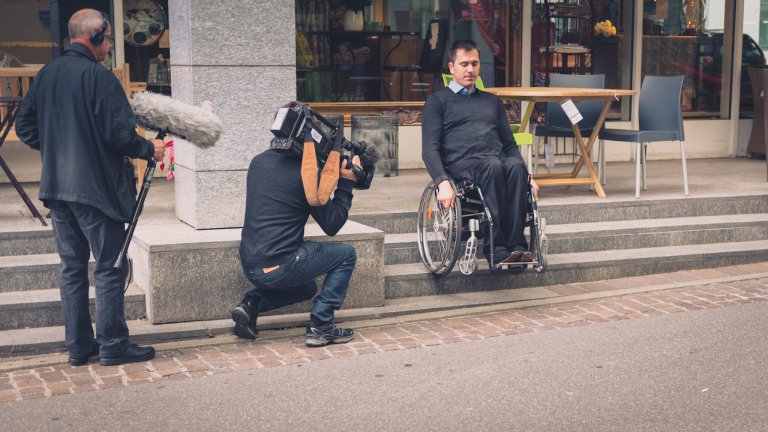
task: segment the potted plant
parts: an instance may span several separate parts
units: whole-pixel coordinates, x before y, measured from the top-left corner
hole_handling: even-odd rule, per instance
[[[342,4],[347,8],[344,17],[344,31],[361,31],[364,27],[364,20],[363,11],[365,7],[372,4],[372,0],[342,0]]]

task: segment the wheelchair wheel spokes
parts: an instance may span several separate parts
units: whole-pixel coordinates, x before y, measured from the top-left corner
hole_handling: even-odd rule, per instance
[[[437,200],[435,184],[430,184],[423,193],[419,209],[417,230],[419,251],[424,264],[433,274],[441,275],[451,272],[458,256],[460,223],[457,219],[460,209],[460,205],[457,199],[454,208],[445,210]]]

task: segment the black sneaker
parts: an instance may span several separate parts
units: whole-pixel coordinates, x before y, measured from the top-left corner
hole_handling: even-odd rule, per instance
[[[235,324],[234,332],[238,337],[250,339],[256,339],[258,334],[258,330],[256,326],[256,321],[258,314],[255,300],[246,298],[244,298],[231,312],[231,317]]]
[[[350,341],[354,335],[354,331],[351,329],[346,329],[338,327],[333,322],[321,327],[316,327],[312,322],[308,322],[306,328],[306,346],[311,347],[317,347],[324,346],[330,343],[345,343]]]
[[[98,356],[99,354],[100,345],[94,341],[91,348],[90,352],[85,356],[80,357],[78,356],[74,356],[70,355],[68,361],[71,366],[81,366],[87,364],[89,359],[94,356]]]
[[[147,361],[155,357],[155,351],[153,347],[149,346],[145,347],[141,347],[136,344],[131,344],[121,351],[112,354],[107,356],[101,356],[99,363],[103,366],[110,366],[119,365],[127,363]]]

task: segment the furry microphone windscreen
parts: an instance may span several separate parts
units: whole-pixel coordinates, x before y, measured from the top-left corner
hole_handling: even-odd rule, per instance
[[[188,141],[199,148],[207,148],[213,146],[219,139],[223,130],[223,124],[219,117],[208,109],[188,104],[163,95],[146,92],[141,92],[134,95],[131,101],[131,105],[137,118],[139,125],[147,129],[158,131],[164,131]]]
[[[376,164],[380,158],[380,155],[377,148],[373,145],[366,143],[365,148],[363,152],[360,156],[361,165],[366,166],[372,166]]]

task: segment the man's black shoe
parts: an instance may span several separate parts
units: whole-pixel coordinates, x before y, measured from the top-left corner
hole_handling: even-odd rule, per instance
[[[330,343],[344,343],[348,342],[353,338],[354,334],[353,329],[346,329],[338,327],[332,322],[324,326],[320,327],[315,326],[312,322],[309,322],[306,327],[306,346],[311,347],[317,347],[324,346]]]
[[[258,311],[254,300],[245,298],[231,311],[231,318],[235,323],[234,334],[240,337],[250,339],[256,339],[258,332],[256,325],[256,320],[258,315]]]
[[[98,356],[99,352],[100,345],[98,343],[94,342],[89,353],[84,357],[73,356],[69,355],[68,363],[72,366],[81,366],[87,364],[89,359],[94,356]]]
[[[103,366],[110,366],[119,365],[127,363],[147,361],[155,357],[155,351],[153,347],[149,346],[145,347],[141,347],[136,344],[130,344],[128,347],[116,353],[106,356],[101,356],[99,363]]]

